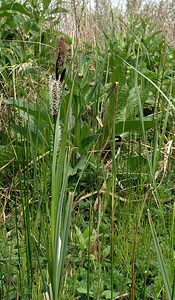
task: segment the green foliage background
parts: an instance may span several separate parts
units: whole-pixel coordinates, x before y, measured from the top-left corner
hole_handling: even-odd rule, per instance
[[[103,36],[85,44],[65,34],[69,49],[66,65],[66,73],[65,82],[61,92],[61,101],[60,114],[55,125],[50,115],[49,76],[54,73],[55,51],[58,39],[63,33],[57,29],[63,14],[71,13],[60,0],[54,3],[48,0],[33,0],[22,3],[18,1],[1,1],[0,12],[0,89],[1,120],[0,125],[0,184],[1,202],[0,253],[0,299],[7,299],[136,299],[174,299],[175,274],[174,253],[174,219],[175,215],[174,194],[174,97],[175,51],[166,41],[162,33],[155,31],[150,20],[141,17],[119,22],[126,28],[120,31],[116,29],[114,24],[110,27],[104,26]],[[62,131],[62,138],[59,150],[57,152],[57,131],[60,123]],[[59,236],[62,240],[61,257],[58,262]]]

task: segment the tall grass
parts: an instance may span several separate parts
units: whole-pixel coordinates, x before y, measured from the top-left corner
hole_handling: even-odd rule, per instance
[[[100,34],[97,29],[95,39],[83,44],[86,39],[78,40],[74,37],[64,37],[69,44],[65,81],[61,88],[59,111],[55,120],[50,113],[49,77],[55,70],[55,60],[54,53],[58,37],[62,35],[53,25],[60,21],[55,12],[62,13],[66,12],[59,2],[57,7],[52,7],[51,1],[43,1],[37,8],[30,3],[1,6],[2,21],[1,50],[1,72],[0,76],[1,92],[0,158],[2,211],[0,277],[0,298],[5,299],[111,299],[173,299],[174,291],[174,178],[174,53],[160,32],[153,32],[147,20],[136,18],[127,23],[114,18],[110,28],[105,23]],[[18,30],[13,28],[9,37],[9,18],[16,22]],[[116,30],[115,23],[123,27],[122,31]]]

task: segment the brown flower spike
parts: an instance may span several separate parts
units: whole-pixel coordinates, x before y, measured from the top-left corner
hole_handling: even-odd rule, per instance
[[[66,42],[65,43],[65,38],[63,37],[61,37],[58,43],[57,53],[56,64],[56,80],[60,79],[59,78],[59,75],[61,75],[62,78],[63,73],[62,76],[61,74],[61,70],[65,62],[67,53],[68,46]],[[65,73],[65,71],[62,72]]]

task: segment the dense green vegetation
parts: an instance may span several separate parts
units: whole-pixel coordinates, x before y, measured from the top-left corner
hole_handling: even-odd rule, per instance
[[[175,62],[175,50],[169,46],[161,32],[157,32],[149,19],[139,17],[126,21],[118,20],[122,25],[122,30],[116,30],[115,25],[105,27],[101,36],[85,43],[59,31],[57,27],[63,13],[69,13],[58,0],[51,9],[51,1],[35,1],[24,2],[1,1],[0,14],[1,31],[0,36],[0,162],[1,223],[0,230],[0,299],[60,299],[64,300],[107,299],[175,299],[175,284],[174,237],[175,231],[174,176],[175,166],[174,162]],[[60,99],[59,110],[56,121],[50,113],[51,85],[49,78],[55,71],[55,51],[58,40],[63,34],[69,46],[66,63],[66,75],[58,96]]]

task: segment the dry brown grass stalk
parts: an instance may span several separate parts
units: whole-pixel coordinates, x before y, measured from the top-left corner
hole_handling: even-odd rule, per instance
[[[104,36],[104,30],[111,29],[114,25],[115,30],[123,32],[123,22],[127,22],[134,16],[142,17],[146,17],[149,21],[150,25],[157,30],[162,30],[167,41],[174,45],[175,41],[175,15],[174,0],[149,1],[137,0],[128,0],[125,7],[122,12],[117,6],[112,6],[112,1],[95,0],[92,8],[89,1],[83,0],[70,1],[70,2],[66,7],[69,11],[62,21],[61,30],[71,36],[75,35],[76,42],[81,46],[88,43],[93,44],[97,42],[103,42]]]

